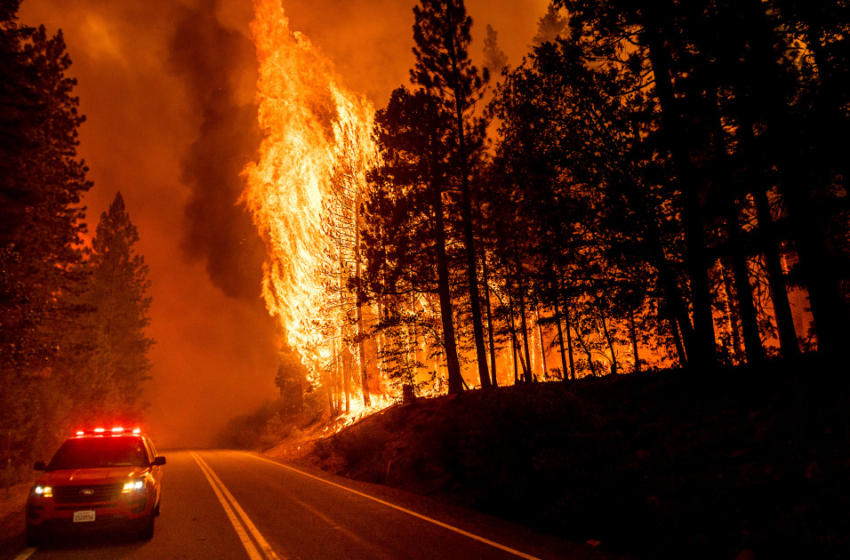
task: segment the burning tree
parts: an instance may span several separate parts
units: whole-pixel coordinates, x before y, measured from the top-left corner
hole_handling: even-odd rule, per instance
[[[410,88],[400,87],[373,119],[372,106],[343,87],[330,65],[301,34],[293,33],[275,0],[258,0],[254,28],[261,65],[260,120],[266,133],[260,161],[247,169],[249,185],[245,198],[269,248],[264,291],[270,311],[279,317],[290,345],[298,349],[314,380],[326,385],[331,410],[350,410],[356,376],[365,403],[389,376],[416,384],[425,363],[447,368],[449,393],[463,391],[463,363],[477,364],[481,388],[497,384],[497,359],[512,365],[514,382],[636,371],[673,364],[710,367],[716,360],[760,362],[770,353],[764,342],[777,332],[781,353],[791,357],[800,350],[788,295],[809,296],[819,344],[832,351],[846,329],[847,248],[845,165],[817,134],[846,102],[831,81],[845,35],[811,15],[765,10],[757,1],[704,13],[680,3],[558,1],[541,21],[532,54],[520,67],[505,72],[487,112],[501,123],[492,153],[484,158],[485,122],[476,111],[489,77],[470,63],[471,22],[461,0],[422,0],[414,9],[415,64]],[[797,59],[783,37],[773,37],[763,18],[788,24],[811,45],[813,60]],[[376,334],[379,380],[369,380],[364,339]],[[492,28],[484,48],[488,68],[503,66]],[[706,31],[705,22],[735,31],[736,42],[725,42]],[[482,305],[487,309],[488,341],[484,335]],[[560,369],[546,354],[557,347]],[[836,203],[827,211],[813,200]],[[568,23],[557,7],[569,8]],[[770,61],[772,51],[788,56]],[[762,124],[771,134],[755,134]]]
[[[377,154],[371,138],[371,114],[365,126],[350,119],[334,123],[335,149],[335,164],[330,175],[330,195],[324,204],[324,231],[330,242],[325,265],[325,288],[328,294],[337,294],[336,298],[331,297],[330,315],[333,325],[337,360],[340,364],[346,402],[346,413],[350,413],[350,380],[354,362],[357,364],[364,406],[370,406],[371,402],[366,365],[363,308],[365,304],[365,295],[361,286],[361,276],[362,258],[360,245],[359,208],[362,202],[366,174],[369,168],[374,167]],[[341,105],[350,104],[350,100],[339,98]],[[347,113],[352,114],[356,108],[349,105]]]
[[[289,345],[298,350],[314,384],[326,387],[332,412],[340,411],[342,395],[346,398],[345,412],[351,411],[350,369],[346,364],[357,363],[364,406],[371,405],[365,355],[362,292],[357,289],[361,260],[358,244],[357,212],[365,182],[365,171],[377,155],[371,137],[373,108],[367,100],[344,89],[329,60],[322,56],[302,34],[291,31],[279,1],[259,0],[255,3],[256,18],[252,25],[260,66],[259,95],[259,121],[265,133],[258,161],[245,168],[248,184],[244,199],[267,246],[263,291],[268,311],[279,318]]]

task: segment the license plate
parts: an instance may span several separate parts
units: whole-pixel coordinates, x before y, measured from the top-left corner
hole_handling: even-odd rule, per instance
[[[78,511],[74,512],[73,517],[73,522],[91,522],[95,521],[96,515],[96,510],[86,510],[84,511]]]

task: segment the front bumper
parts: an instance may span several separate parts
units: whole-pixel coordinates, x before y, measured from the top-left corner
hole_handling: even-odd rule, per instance
[[[143,492],[138,495],[121,495],[116,501],[97,503],[65,503],[57,504],[52,498],[38,498],[29,500],[27,506],[26,521],[28,528],[38,530],[83,532],[93,530],[104,530],[119,526],[135,526],[142,523],[151,516],[154,505],[153,492]],[[92,521],[82,521],[78,519],[92,517],[92,513],[84,514],[79,512],[94,512]]]

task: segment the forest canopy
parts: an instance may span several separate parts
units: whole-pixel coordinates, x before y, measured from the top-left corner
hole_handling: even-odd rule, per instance
[[[348,294],[332,297],[342,343],[323,367],[329,377],[314,384],[327,390],[331,411],[342,411],[359,385],[364,397],[398,392],[402,384],[424,393],[458,393],[471,388],[679,367],[705,372],[724,365],[759,364],[808,352],[837,356],[849,334],[850,222],[847,191],[848,94],[841,85],[847,73],[848,10],[845,2],[818,4],[788,0],[732,2],[644,2],[557,0],[542,17],[526,59],[510,62],[498,46],[498,30],[474,26],[461,0],[422,0],[414,10],[414,64],[409,85],[401,85],[375,114],[373,140],[379,155],[368,162],[367,178],[341,203],[357,212],[333,238],[358,263],[325,270]],[[484,35],[483,69],[475,67],[469,50],[475,30]],[[326,206],[336,205],[332,188]]]

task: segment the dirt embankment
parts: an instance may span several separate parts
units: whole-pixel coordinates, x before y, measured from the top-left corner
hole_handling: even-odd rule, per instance
[[[846,558],[850,543],[850,383],[838,370],[809,357],[790,363],[775,363],[761,370],[737,369],[704,375],[674,371],[521,386],[419,401],[413,406],[395,406],[322,440],[280,445],[269,453],[359,480],[380,483],[475,509],[579,542],[598,539],[607,550],[643,558]]]

